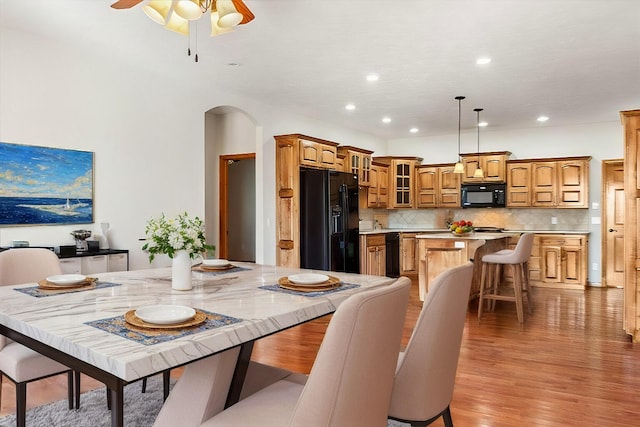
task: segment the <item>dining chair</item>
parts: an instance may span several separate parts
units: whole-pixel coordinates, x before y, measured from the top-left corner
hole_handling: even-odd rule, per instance
[[[68,391],[69,409],[74,409],[74,389],[73,385],[74,373],[70,368],[5,337],[0,335],[0,394],[3,375],[11,380],[16,386],[16,421],[18,426],[24,426],[26,414],[26,389],[27,383],[67,372],[68,378]],[[0,286],[6,286],[36,282],[53,275],[57,275],[62,273],[58,257],[52,251],[42,248],[21,248],[17,249],[11,249],[0,252]]]
[[[446,427],[453,427],[450,408],[453,392],[473,273],[473,263],[466,264],[449,269],[438,275],[430,286],[420,313],[405,351],[400,354],[396,370],[389,409],[389,418],[416,426],[426,426],[442,416]]]
[[[333,315],[309,375],[292,374],[258,391],[207,419],[201,425],[206,427],[259,425],[263,427],[302,426],[308,427],[351,426],[386,426],[388,408],[393,378],[399,350],[411,283],[409,279],[401,277],[392,284],[354,294],[345,300],[337,309]],[[214,385],[213,391],[223,391],[228,383]]]

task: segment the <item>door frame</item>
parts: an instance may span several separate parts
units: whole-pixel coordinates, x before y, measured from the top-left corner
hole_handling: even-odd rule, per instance
[[[602,161],[601,174],[601,208],[602,212],[601,225],[601,283],[603,287],[610,287],[607,282],[608,254],[608,249],[607,236],[609,232],[607,226],[608,228],[608,215],[612,214],[608,211],[607,201],[609,195],[607,189],[607,169],[611,166],[619,165],[624,167],[624,159],[608,159]],[[623,240],[625,237],[623,232],[623,234]]]
[[[244,153],[240,154],[220,155],[219,158],[220,187],[219,194],[220,198],[219,203],[219,240],[218,257],[222,259],[226,259],[228,255],[228,237],[227,239],[228,219],[228,166],[230,161],[250,159],[256,159],[256,153]]]

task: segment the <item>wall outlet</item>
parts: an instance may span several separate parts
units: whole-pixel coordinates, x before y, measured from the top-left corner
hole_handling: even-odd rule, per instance
[[[597,271],[599,267],[598,264],[599,263],[592,263],[592,269],[593,271]]]
[[[553,225],[557,225],[557,218],[556,216],[552,216],[551,219],[551,224]]]

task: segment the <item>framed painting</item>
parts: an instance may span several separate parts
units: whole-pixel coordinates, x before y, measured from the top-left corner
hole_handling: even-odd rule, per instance
[[[94,153],[90,152],[64,149],[13,144],[0,142],[0,226],[54,225],[67,224],[84,224],[93,223],[93,185]]]

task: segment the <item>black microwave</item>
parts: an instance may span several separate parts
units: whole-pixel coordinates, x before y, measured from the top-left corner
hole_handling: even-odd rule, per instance
[[[461,189],[461,202],[463,208],[506,207],[506,183],[480,183],[478,184],[462,184]]]

